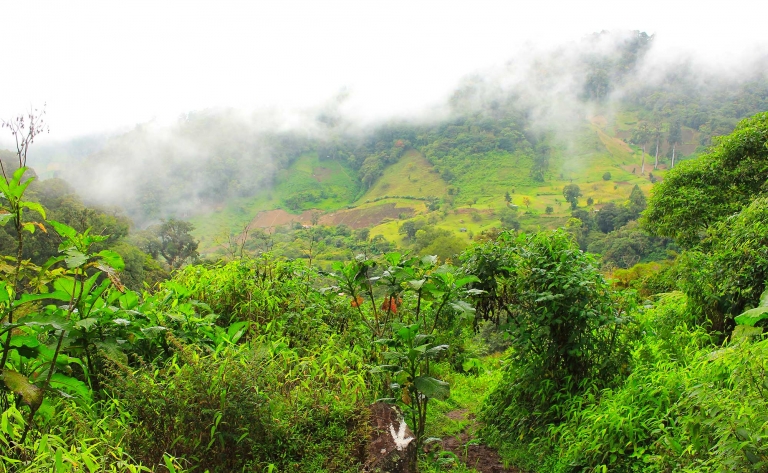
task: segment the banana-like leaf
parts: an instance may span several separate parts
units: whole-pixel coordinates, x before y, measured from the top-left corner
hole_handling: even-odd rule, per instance
[[[746,311],[734,318],[739,325],[753,326],[761,320],[768,318],[768,289],[762,293],[758,307]]]
[[[50,385],[51,387],[65,392],[78,397],[87,402],[92,401],[92,395],[91,391],[85,383],[77,379],[58,372],[55,372],[51,377]]]
[[[414,379],[414,385],[419,392],[428,398],[433,398],[443,400],[448,398],[450,394],[450,388],[449,384],[445,382],[432,377],[424,376],[420,376]]]
[[[3,370],[1,377],[7,387],[14,393],[20,396],[23,402],[35,410],[39,407],[43,400],[43,390],[29,382],[28,378],[17,372],[12,370]]]

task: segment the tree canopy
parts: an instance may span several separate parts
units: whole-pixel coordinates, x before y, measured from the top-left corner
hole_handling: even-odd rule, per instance
[[[654,234],[675,239],[681,246],[692,247],[698,244],[712,224],[727,218],[740,210],[753,199],[768,192],[768,113],[760,113],[739,123],[733,133],[715,140],[715,144],[709,151],[698,159],[684,162],[669,171],[664,180],[654,188],[642,221],[643,226]]]

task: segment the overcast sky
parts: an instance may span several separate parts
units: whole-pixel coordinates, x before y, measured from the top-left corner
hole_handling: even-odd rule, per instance
[[[768,2],[760,1],[520,1],[327,1],[151,1],[45,2],[0,0],[0,39],[4,67],[0,79],[0,117],[5,118],[46,102],[52,137],[64,137],[119,128],[154,119],[167,121],[186,111],[227,105],[248,110],[267,107],[292,109],[316,106],[345,90],[350,93],[349,109],[365,118],[414,113],[442,101],[462,76],[503,64],[520,49],[566,43],[600,30],[637,29],[656,35],[656,46],[670,52],[693,51],[702,60],[728,69],[768,44]]]

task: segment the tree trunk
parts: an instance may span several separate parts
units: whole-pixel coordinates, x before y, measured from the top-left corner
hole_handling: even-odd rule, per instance
[[[642,154],[641,171],[641,175],[644,175],[645,157],[645,145],[643,145]]]
[[[658,160],[659,146],[660,136],[657,135],[656,145],[655,160],[654,169],[655,171],[658,167]]]
[[[675,160],[675,151],[676,143],[673,143],[672,158],[671,164],[671,168],[675,167],[674,166]]]

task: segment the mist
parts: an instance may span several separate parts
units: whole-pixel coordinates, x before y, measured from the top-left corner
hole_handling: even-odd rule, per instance
[[[534,140],[549,133],[561,141],[565,150],[574,149],[570,134],[596,115],[611,116],[619,107],[641,103],[646,108],[663,111],[666,101],[700,101],[705,114],[707,96],[734,93],[745,83],[763,80],[768,66],[768,41],[760,35],[759,13],[731,21],[718,5],[645,3],[641,11],[626,15],[609,2],[589,2],[577,5],[542,2],[522,9],[506,2],[480,1],[470,9],[458,2],[396,2],[361,4],[339,1],[244,5],[233,1],[214,6],[193,2],[181,7],[143,3],[116,6],[48,3],[5,6],[7,16],[38,19],[32,35],[26,34],[24,22],[11,23],[0,35],[10,45],[24,37],[30,51],[20,57],[18,73],[9,74],[0,107],[0,117],[9,117],[45,102],[51,134],[38,138],[29,162],[45,177],[57,174],[72,183],[89,202],[122,207],[140,226],[170,216],[185,217],[214,210],[231,197],[249,197],[272,187],[278,175],[297,155],[335,142],[361,143],[381,128],[397,124],[423,129],[472,113],[498,117],[498,109],[515,110],[525,118],[525,130]],[[662,92],[658,103],[647,103],[652,92]],[[0,148],[11,148],[7,136],[0,136]]]

